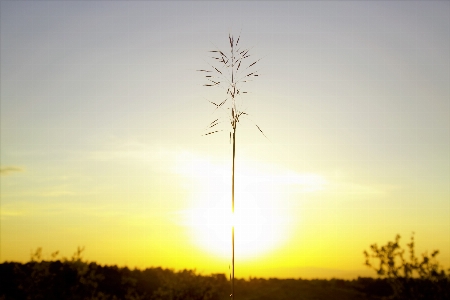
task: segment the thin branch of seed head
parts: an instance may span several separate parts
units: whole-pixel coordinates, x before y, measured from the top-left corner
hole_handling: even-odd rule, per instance
[[[246,69],[250,68],[251,67],[261,60],[261,58],[259,59],[253,63],[249,65]]]
[[[208,72],[214,72],[214,70],[215,68],[217,73],[218,71],[221,75],[222,73],[218,70],[216,68],[216,66],[215,66],[210,63],[206,61],[204,62],[209,65],[211,68],[212,69]],[[223,69],[222,68],[225,66],[226,68],[227,64],[224,62],[223,61],[222,66],[221,68],[220,65],[219,64],[219,68]],[[207,71],[209,70],[204,70]]]
[[[214,43],[210,42],[214,47],[216,50],[213,51],[216,51],[225,57],[227,61],[225,63],[225,59],[224,62],[223,60],[224,64],[227,64],[230,59],[217,47]],[[211,50],[210,52],[212,52]]]
[[[246,76],[242,76],[237,82],[246,82],[251,81],[250,79],[245,81],[241,81],[244,79],[248,77],[257,77],[259,76],[258,72],[260,71],[258,70],[256,71],[255,71],[245,75]]]
[[[224,130],[217,130],[215,131],[209,132],[205,134],[202,135],[204,136],[209,135],[223,131]]]
[[[243,61],[251,56],[249,53],[252,48],[241,50],[241,48],[237,48],[240,38],[240,34],[235,43],[234,37],[229,34],[229,39],[231,54],[228,56],[214,45],[217,50],[211,50],[208,52],[220,54],[220,56],[213,56],[212,58],[219,61],[217,66],[207,62],[206,62],[211,68],[211,70],[198,70],[210,73],[212,75],[206,75],[207,80],[213,84],[205,84],[205,86],[219,86],[225,89],[224,82],[228,83],[227,90],[227,94],[230,94],[232,103],[231,108],[231,116],[230,121],[233,128],[236,126],[239,121],[241,116],[248,115],[244,112],[239,110],[235,98],[239,95],[249,93],[237,87],[240,83],[252,81],[249,77],[258,77],[258,71],[251,72],[247,74],[238,77],[242,77],[235,81],[237,75],[254,66],[260,59],[253,62],[244,68],[241,68]],[[228,99],[228,98],[218,104],[209,100],[209,102],[216,106],[215,111],[222,107]],[[226,75],[222,72],[225,68],[231,69],[231,82]],[[260,132],[265,136],[262,130],[255,124]],[[214,127],[219,123],[213,123],[209,126]]]
[[[209,130],[214,127],[218,125],[223,123],[225,121],[218,121],[220,120],[219,118],[215,120],[208,125],[205,129],[205,130]],[[224,130],[219,130],[222,131]]]
[[[207,72],[211,72],[212,74],[217,73],[215,74],[219,73],[220,74],[217,78],[225,80],[230,86],[231,84],[231,83],[227,77],[220,71],[214,66],[212,64],[208,63],[211,67],[213,69],[209,70],[198,70],[200,71]],[[214,76],[212,75],[205,75],[208,76]],[[214,78],[212,77],[206,77],[209,78]]]
[[[265,135],[263,131],[250,117],[248,113],[243,112],[242,115],[245,116],[246,119],[251,121],[257,128],[266,139],[271,142],[269,138]]]

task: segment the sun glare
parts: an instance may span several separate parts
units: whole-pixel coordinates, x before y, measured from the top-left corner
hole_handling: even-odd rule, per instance
[[[251,259],[279,247],[287,237],[287,225],[289,218],[283,211],[273,185],[263,174],[258,174],[248,168],[241,167],[240,173],[236,177],[235,204],[235,214],[231,214],[231,180],[219,180],[218,174],[222,174],[222,179],[229,174],[229,169],[204,162],[196,164],[199,168],[194,168],[199,172],[193,177],[200,177],[203,184],[200,191],[196,193],[196,199],[193,199],[194,207],[183,212],[184,216],[184,224],[191,228],[192,239],[196,245],[214,255],[229,258],[231,251],[231,227],[235,226],[235,253],[237,257]],[[206,179],[205,176],[213,177],[217,180]]]
[[[197,244],[215,254],[225,257],[229,257],[231,252],[231,229],[234,224],[235,230],[235,250],[236,256],[248,258],[255,257],[277,247],[282,240],[286,238],[283,226],[287,221],[287,217],[283,217],[272,203],[272,199],[266,194],[263,198],[263,193],[257,191],[248,186],[246,191],[241,191],[240,196],[236,196],[235,201],[235,211],[234,216],[231,212],[231,202],[230,197],[221,199],[216,203],[199,208],[191,209],[189,219],[193,230],[192,234]]]
[[[180,174],[195,180],[193,195],[190,208],[182,211],[177,214],[178,221],[189,229],[192,242],[202,250],[223,258],[229,258],[231,254],[231,227],[235,226],[235,254],[237,258],[249,260],[259,257],[283,246],[292,236],[291,227],[291,217],[298,223],[300,215],[294,215],[290,208],[286,191],[293,190],[297,192],[311,192],[322,190],[326,182],[321,176],[313,174],[301,174],[275,166],[259,163],[252,163],[247,160],[238,161],[238,170],[236,174],[235,199],[235,214],[231,214],[231,174],[230,166],[192,155],[187,152],[179,156],[176,171]]]

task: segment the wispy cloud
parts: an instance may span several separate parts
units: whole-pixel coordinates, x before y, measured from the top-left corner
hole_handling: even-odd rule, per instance
[[[134,139],[122,139],[114,137],[110,137],[104,147],[98,150],[89,152],[86,158],[90,160],[103,161],[113,161],[124,160],[142,163],[158,163],[161,161],[171,161],[174,152],[161,145],[147,144]]]
[[[278,187],[295,186],[300,192],[311,192],[324,190],[329,182],[321,175],[313,173],[309,173],[299,172],[295,170],[287,169],[280,165],[273,164],[247,159],[243,159],[240,163],[239,171],[236,175],[237,181],[240,185],[245,187],[254,186],[259,190],[269,186],[272,188],[276,186]],[[185,151],[176,157],[173,172],[192,178],[197,178],[206,182],[208,178],[223,178],[228,183],[229,176],[231,176],[230,167],[228,162],[216,161],[207,157],[202,157]]]
[[[68,196],[72,196],[77,194],[75,193],[67,190],[61,189],[63,190],[55,189],[53,190],[46,191],[41,193],[40,196],[47,197],[55,197]]]
[[[8,210],[2,209],[0,212],[0,219],[4,219],[6,217],[13,217],[20,216],[24,214],[22,211],[14,210]]]
[[[0,176],[2,176],[11,175],[12,173],[19,172],[23,172],[24,170],[23,168],[15,166],[9,166],[5,167],[1,167],[0,170]]]

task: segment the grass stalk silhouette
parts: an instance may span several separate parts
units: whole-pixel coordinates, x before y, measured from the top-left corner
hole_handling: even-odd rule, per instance
[[[231,207],[232,220],[233,220],[231,231],[232,237],[232,257],[231,261],[232,265],[231,272],[231,287],[232,291],[230,297],[234,300],[235,249],[235,226],[234,221],[235,199],[235,167],[236,145],[236,135],[237,125],[242,117],[249,115],[241,109],[236,100],[237,96],[248,93],[240,89],[240,84],[250,81],[252,77],[259,77],[258,71],[250,71],[258,63],[260,59],[258,59],[249,64],[245,64],[251,56],[249,53],[250,49],[243,49],[239,47],[240,35],[235,42],[233,35],[229,34],[229,39],[230,49],[228,56],[223,52],[217,48],[208,52],[213,53],[212,58],[216,64],[210,64],[208,69],[197,70],[206,73],[205,77],[208,82],[203,86],[212,87],[220,87],[226,90],[227,98],[219,103],[208,100],[216,109],[223,109],[229,102],[230,118],[231,129],[230,134],[230,143],[232,140],[232,185],[231,196],[232,200]],[[208,125],[208,131],[205,135],[213,134],[221,131],[215,127],[221,123],[217,118]],[[259,126],[255,124],[259,131],[265,136]]]

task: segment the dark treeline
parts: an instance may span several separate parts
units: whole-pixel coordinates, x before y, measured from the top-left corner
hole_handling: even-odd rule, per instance
[[[210,300],[229,299],[230,289],[230,283],[224,274],[201,275],[191,270],[187,270],[176,272],[171,270],[159,268],[151,268],[143,270],[123,268],[115,266],[102,266],[92,262],[88,263],[79,260],[69,261],[34,261],[23,264],[10,262],[0,264],[0,299],[4,300],[15,299],[154,299],[195,299]],[[251,278],[246,280],[238,278],[235,283],[235,293],[237,298],[245,300],[282,299],[386,299],[393,297],[393,291],[387,279],[361,278],[354,280],[333,279],[329,280],[279,279],[275,278],[269,279]],[[443,294],[437,298],[431,293],[425,293],[422,299],[449,299],[447,295]],[[430,289],[434,286],[432,282],[416,280],[416,284],[421,283],[426,289]]]
[[[58,252],[53,253],[50,260],[42,260],[42,249],[38,248],[31,256],[29,263],[5,262],[0,265],[0,300],[36,300],[40,299],[51,300],[77,299],[96,300],[116,299],[137,300],[145,299],[154,300],[225,300],[230,298],[231,284],[225,274],[201,275],[192,270],[174,271],[169,269],[153,268],[142,270],[137,269],[131,270],[127,267],[105,266],[83,260],[82,255],[84,248],[79,248],[70,259],[64,258],[57,260]],[[397,236],[395,241],[380,247],[375,244],[371,246],[371,253],[365,251],[366,264],[377,272],[379,278],[360,278],[352,280],[333,279],[329,280],[279,279],[275,278],[267,279],[256,278],[242,279],[235,279],[235,297],[240,300],[280,300],[295,299],[374,300],[379,299],[414,300],[450,300],[450,273],[443,270],[435,259],[438,250],[429,255],[425,253],[419,260],[414,253],[414,241],[413,236],[408,246],[410,253],[410,262],[404,259],[405,252],[399,245],[400,236]],[[373,257],[378,263],[370,262]]]
[[[123,299],[153,299],[182,300],[194,299],[209,300],[229,299],[230,289],[230,283],[225,274],[201,275],[192,270],[176,271],[159,268],[150,268],[145,270],[122,268],[115,266],[104,266],[79,260],[67,261],[32,261],[24,264],[20,263],[8,262],[0,264],[0,299],[4,300],[15,299]],[[386,280],[366,278],[361,278],[351,281],[336,279],[329,280],[267,279],[251,278],[247,280],[237,279],[235,283],[235,294],[238,299],[333,299],[377,299],[381,296],[388,296],[393,292]]]
[[[192,299],[210,300],[229,299],[230,289],[230,283],[225,274],[201,275],[192,270],[176,271],[159,268],[150,268],[145,270],[122,268],[115,266],[102,266],[92,262],[85,262],[80,259],[73,260],[33,261],[26,263],[7,262],[0,264],[0,299],[4,300],[15,299],[147,299],[187,300]],[[354,280],[333,279],[329,280],[277,279],[265,279],[251,278],[246,280],[238,278],[235,283],[235,290],[236,298],[244,300],[271,299],[379,299],[388,298],[394,293],[387,279],[361,278]],[[438,299],[449,299],[443,295]],[[424,299],[434,299],[425,297]]]

